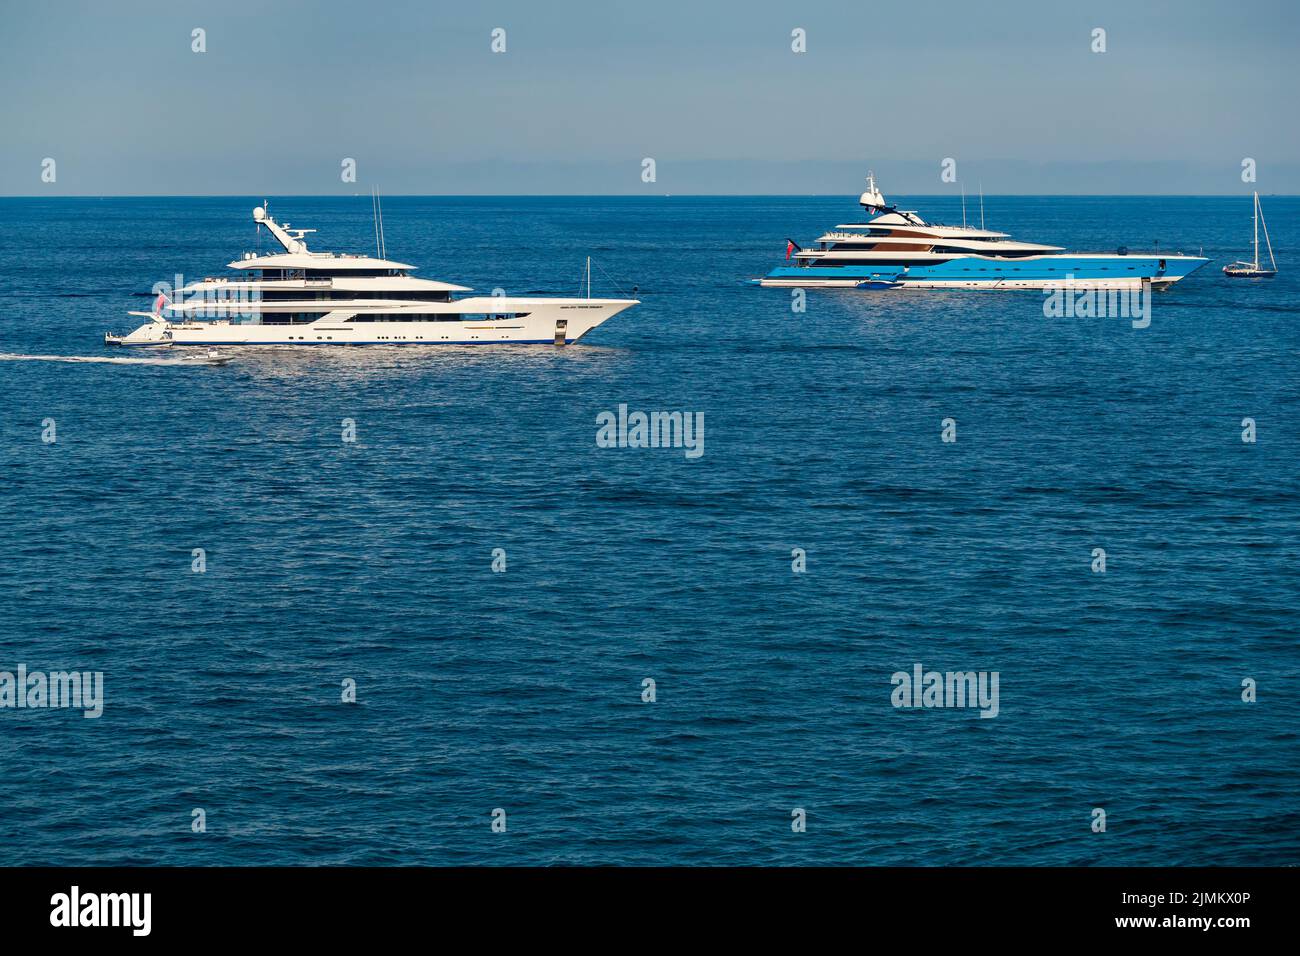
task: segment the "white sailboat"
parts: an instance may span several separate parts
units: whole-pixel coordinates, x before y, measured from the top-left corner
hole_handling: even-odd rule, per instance
[[[1258,196],[1258,192],[1254,192],[1254,257],[1253,262],[1236,261],[1223,268],[1224,274],[1230,277],[1274,277],[1277,273],[1276,264]],[[1263,226],[1266,245],[1272,268],[1266,269],[1261,267],[1259,255],[1259,229]]]

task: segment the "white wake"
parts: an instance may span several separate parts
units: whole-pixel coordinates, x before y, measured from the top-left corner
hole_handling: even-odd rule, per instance
[[[208,363],[200,360],[177,358],[148,358],[93,356],[20,354],[0,352],[0,360],[9,361],[43,361],[77,363],[97,363],[143,365],[176,365],[198,367],[205,367]]]

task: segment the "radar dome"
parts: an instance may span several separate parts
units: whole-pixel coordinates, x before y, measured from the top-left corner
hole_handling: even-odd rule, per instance
[[[253,218],[257,221],[264,220],[266,213],[265,207],[259,206],[254,208],[253,213]]]

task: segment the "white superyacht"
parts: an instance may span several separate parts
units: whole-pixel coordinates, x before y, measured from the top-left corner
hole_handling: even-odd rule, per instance
[[[376,224],[376,257],[310,251],[304,238],[310,231],[275,222],[264,205],[253,209],[253,221],[267,229],[284,250],[268,256],[250,253],[227,265],[237,276],[202,279],[177,290],[174,303],[160,293],[151,312],[128,313],[150,320],[126,335],[105,334],[105,344],[122,346],[385,345],[570,344],[639,300],[591,298],[589,261],[586,298],[475,296],[456,298],[470,288],[412,276],[413,265],[386,259],[380,218]]]

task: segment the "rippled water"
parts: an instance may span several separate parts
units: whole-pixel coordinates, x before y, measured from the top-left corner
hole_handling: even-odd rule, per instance
[[[797,242],[854,217],[853,199],[392,199],[386,201],[387,250],[433,277],[516,293],[574,293],[588,252],[600,294],[636,287],[643,302],[573,347],[245,351],[230,366],[0,360],[0,669],[103,671],[104,716],[65,710],[0,710],[0,864],[545,863],[1162,864],[1295,862],[1300,848],[1297,651],[1300,200],[1264,198],[1282,275],[1268,283],[1224,279],[1218,267],[1249,251],[1250,199],[989,199],[989,226],[1070,248],[1203,250],[1216,261],[1156,300],[1150,329],[1116,319],[1044,319],[1039,293],[809,293],[806,313],[792,313],[790,292],[742,286]],[[155,281],[210,275],[257,242],[248,215],[254,199],[0,200],[0,353],[146,359],[100,347],[103,331],[128,329]],[[892,708],[890,675],[920,662],[928,669],[999,671],[1000,714]],[[597,448],[595,418],[618,407],[704,412],[706,452]],[[373,248],[367,198],[271,200],[276,216],[319,229],[318,248]],[[923,214],[961,219],[951,199],[916,200]],[[791,573],[791,549],[806,549],[807,573]],[[1093,548],[1107,550],[1107,574],[1091,573]],[[957,420],[957,443],[940,442],[943,418]],[[794,807],[807,809],[807,833],[790,831]],[[1107,810],[1107,832],[1091,833],[1093,807]],[[1241,702],[1245,677],[1258,681],[1258,703]],[[1240,440],[1245,416],[1257,420],[1258,442]],[[357,704],[339,701],[343,680],[356,680]],[[207,573],[191,572],[193,548],[206,549]],[[207,833],[191,832],[192,809],[206,810]],[[508,813],[505,835],[489,828],[496,807]],[[341,441],[342,419],[356,420],[357,442]],[[640,701],[645,677],[656,680],[657,702]],[[491,572],[494,548],[506,550],[507,572]],[[41,441],[44,419],[56,421],[57,443]]]

